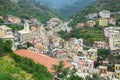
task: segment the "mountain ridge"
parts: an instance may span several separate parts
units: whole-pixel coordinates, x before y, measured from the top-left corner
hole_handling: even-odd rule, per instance
[[[36,3],[36,1],[34,0],[28,0],[30,1],[26,0],[16,0],[18,1],[14,0],[1,0],[0,3],[0,15],[10,14],[11,15],[17,16],[23,18],[29,18],[33,17],[38,19],[40,22],[44,23],[48,20],[53,17],[57,17],[56,16],[47,6],[43,5],[40,3]]]
[[[53,0],[36,0],[37,2],[41,2],[48,6],[48,7],[52,8],[55,13],[59,15],[63,18],[68,18],[72,15],[73,15],[78,12],[84,10],[82,9],[86,9],[84,8],[88,6],[97,0],[64,0],[66,1],[62,0],[55,0],[57,1]]]

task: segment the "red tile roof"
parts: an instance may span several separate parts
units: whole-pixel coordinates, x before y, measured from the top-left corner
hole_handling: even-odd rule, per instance
[[[14,53],[22,57],[26,57],[31,59],[35,61],[37,63],[44,65],[46,68],[47,66],[48,71],[52,73],[53,72],[55,71],[53,70],[52,69],[52,65],[56,65],[59,64],[59,60],[58,60],[54,58],[52,58],[43,54],[39,54],[32,51],[26,50],[17,50],[13,52],[16,52]],[[65,67],[66,68],[72,67],[73,65],[74,64],[68,63],[64,61]]]

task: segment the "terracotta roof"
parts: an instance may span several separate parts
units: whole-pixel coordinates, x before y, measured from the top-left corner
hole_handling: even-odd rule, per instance
[[[13,52],[16,52],[14,53],[20,56],[29,58],[33,60],[37,63],[39,63],[45,66],[46,68],[47,66],[48,71],[52,73],[53,72],[55,71],[53,70],[52,69],[52,65],[59,64],[59,60],[58,60],[54,58],[52,58],[43,54],[39,54],[32,51],[26,50],[17,50]],[[66,68],[72,67],[73,65],[74,64],[68,63],[64,61],[65,67]]]

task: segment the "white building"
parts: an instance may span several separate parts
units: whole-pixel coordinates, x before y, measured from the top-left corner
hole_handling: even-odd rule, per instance
[[[19,37],[19,41],[21,45],[23,45],[28,42],[30,41],[30,36],[29,25],[27,21],[25,21],[24,28],[23,30],[18,31]]]
[[[114,31],[110,33],[109,36],[109,42],[110,48],[111,50],[115,50],[120,49],[120,32],[118,31]]]
[[[90,13],[92,14],[88,14],[86,17],[89,19],[93,19],[97,18],[98,14],[96,13]]]
[[[110,47],[111,53],[115,54],[119,54],[120,52],[120,27],[108,27],[110,28],[105,28],[104,31],[105,36],[107,37],[109,41],[109,45]]]
[[[120,31],[120,27],[107,27],[109,28],[105,28],[104,31],[105,37],[107,37],[108,38],[110,33],[116,31]]]
[[[103,18],[110,18],[110,13],[111,15],[110,11],[106,10],[102,10],[104,11],[99,12],[99,16]]]
[[[61,23],[60,28],[61,30],[66,31],[67,31],[69,34],[72,29],[71,27],[68,27],[68,22],[66,22],[62,24]]]
[[[71,40],[70,40],[73,45],[81,45],[82,47],[83,43],[83,39],[79,38],[81,39],[71,38]]]

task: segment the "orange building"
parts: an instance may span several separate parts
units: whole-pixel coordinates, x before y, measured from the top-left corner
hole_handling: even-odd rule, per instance
[[[26,57],[31,59],[35,61],[37,63],[39,63],[45,66],[46,68],[47,66],[48,71],[52,73],[55,71],[52,69],[53,65],[58,65],[59,64],[59,60],[58,60],[54,58],[52,58],[43,54],[39,54],[32,51],[26,50],[17,50],[15,51],[14,52],[14,53],[22,57]],[[72,64],[68,62],[64,61],[64,66],[65,64],[64,68],[69,68],[73,67],[73,64]]]
[[[96,23],[95,21],[88,21],[87,24],[87,26],[92,27],[93,27],[97,24]]]

